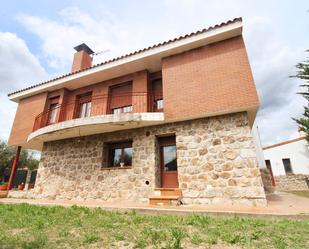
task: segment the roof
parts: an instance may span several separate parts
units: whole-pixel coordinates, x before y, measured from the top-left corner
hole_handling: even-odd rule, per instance
[[[301,137],[294,139],[285,141],[271,145],[263,148],[263,150],[266,150],[272,148],[277,147],[291,143],[306,139],[306,137]]]
[[[11,100],[17,101],[21,97],[17,97],[14,99],[13,95],[19,94],[31,89],[37,88],[56,81],[67,78],[74,75],[78,76],[82,73],[97,68],[101,67],[105,65],[112,64],[118,61],[122,60],[127,59],[134,56],[139,54],[143,54],[149,51],[175,43],[192,38],[193,37],[203,34],[210,33],[224,27],[238,22],[242,23],[242,18],[238,17],[216,25],[188,34],[180,36],[176,38],[172,39],[138,50],[118,57],[105,61],[84,69],[72,72],[67,73],[52,79],[22,89],[12,92],[8,94]]]

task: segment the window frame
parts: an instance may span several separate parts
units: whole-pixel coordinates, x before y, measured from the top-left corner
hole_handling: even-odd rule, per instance
[[[106,168],[130,168],[132,167],[133,153],[133,141],[131,140],[127,141],[125,141],[109,143],[107,145],[107,164]],[[118,165],[113,165],[114,159],[113,154],[113,150],[120,149],[121,149],[121,160],[123,160],[125,149],[126,149],[129,148],[132,150],[131,157],[131,165],[122,165],[124,166]]]

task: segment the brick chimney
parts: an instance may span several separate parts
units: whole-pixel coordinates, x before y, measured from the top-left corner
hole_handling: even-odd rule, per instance
[[[95,53],[84,43],[83,43],[73,48],[77,51],[74,55],[72,68],[71,72],[75,72],[86,68],[91,67],[92,63],[92,59],[91,54]]]

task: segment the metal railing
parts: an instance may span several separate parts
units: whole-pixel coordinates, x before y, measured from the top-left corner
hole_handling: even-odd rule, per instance
[[[43,112],[36,116],[33,127],[33,132],[40,128],[53,124],[69,120],[94,116],[112,114],[128,113],[149,112],[161,112],[163,111],[162,104],[162,94],[144,93],[132,93],[130,94],[124,94],[112,96],[108,95],[93,96],[87,101],[82,102],[78,101],[70,102],[65,102]],[[84,108],[83,112],[80,108]],[[157,106],[161,109],[158,109]]]

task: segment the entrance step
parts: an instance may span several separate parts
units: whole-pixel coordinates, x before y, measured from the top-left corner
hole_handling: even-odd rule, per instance
[[[7,196],[7,191],[0,191],[0,198],[6,198]]]
[[[166,196],[182,196],[182,190],[178,188],[156,188],[155,191],[155,195]]]
[[[181,203],[182,194],[182,190],[178,188],[157,188],[154,190],[154,194],[153,196],[149,196],[149,204],[152,205],[158,205],[162,206],[167,205],[174,205],[172,206],[180,205]]]
[[[162,205],[175,206],[180,204],[180,202],[181,196],[149,196],[149,204],[151,205],[155,205],[164,206]]]

